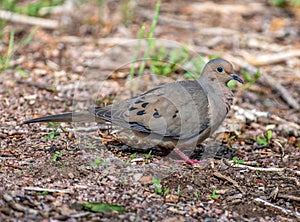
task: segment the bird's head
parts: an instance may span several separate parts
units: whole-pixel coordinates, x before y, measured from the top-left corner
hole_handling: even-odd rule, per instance
[[[231,80],[235,80],[241,83],[243,83],[243,80],[236,74],[234,72],[232,64],[225,60],[221,59],[216,59],[209,61],[204,68],[201,75],[203,77],[201,78],[206,78],[211,81],[217,81],[226,85]]]

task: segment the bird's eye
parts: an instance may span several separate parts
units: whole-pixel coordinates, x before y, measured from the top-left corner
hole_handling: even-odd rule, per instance
[[[224,72],[224,68],[222,66],[218,66],[216,69],[217,72],[222,73]]]

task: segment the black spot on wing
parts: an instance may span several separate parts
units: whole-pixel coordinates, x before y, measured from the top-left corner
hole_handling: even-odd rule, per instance
[[[141,110],[136,113],[138,115],[142,115],[146,114],[145,110]]]
[[[139,99],[137,100],[133,103],[138,104],[144,102],[143,100]]]
[[[145,107],[150,103],[146,102],[141,105],[143,108],[147,108]]]
[[[153,117],[156,118],[160,118],[161,116],[156,108],[155,107]]]
[[[138,109],[135,107],[129,107],[128,110],[131,111]]]
[[[172,118],[176,118],[179,111],[177,110],[176,109],[174,116],[173,114]]]

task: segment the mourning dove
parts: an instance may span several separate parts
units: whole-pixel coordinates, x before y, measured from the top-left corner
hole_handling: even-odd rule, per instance
[[[236,80],[241,83],[244,83],[237,75],[233,73],[233,66],[228,61],[221,59],[214,59],[206,64],[198,80],[194,80],[178,81],[162,85],[152,89],[138,96],[103,107],[98,107],[92,110],[87,111],[54,115],[37,118],[25,121],[24,123],[49,122],[72,122],[87,121],[92,118],[97,122],[107,121],[119,126],[129,129],[147,141],[156,145],[172,149],[182,158],[187,162],[192,164],[198,162],[188,158],[181,150],[188,147],[194,147],[212,134],[219,126],[223,121],[229,110],[233,100],[233,95],[227,84],[231,79]]]

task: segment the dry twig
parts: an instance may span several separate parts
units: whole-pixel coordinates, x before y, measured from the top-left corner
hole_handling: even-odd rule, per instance
[[[300,105],[299,104],[292,96],[287,89],[283,86],[277,81],[272,77],[269,75],[266,74],[261,76],[262,80],[268,84],[270,86],[278,91],[281,95],[281,97],[285,100],[288,105],[295,109],[300,109]]]
[[[209,12],[214,13],[228,14],[231,13],[250,13],[256,11],[261,11],[266,10],[266,9],[263,4],[259,3],[252,3],[248,5],[234,4],[223,4],[215,3],[211,1],[206,1],[208,2],[195,3],[191,4],[185,8],[192,12],[197,13]]]
[[[281,194],[279,193],[277,196],[277,197],[290,200],[296,201],[300,202],[300,197],[294,196],[293,195]]]
[[[257,55],[253,56],[248,54],[249,53],[243,52],[242,54],[247,62],[248,62],[252,65],[257,66],[262,66],[272,64],[274,63],[285,62],[291,58],[296,57],[300,57],[300,50],[298,49],[293,49],[291,50],[275,53],[261,55]]]
[[[252,201],[254,201],[254,203],[265,206],[271,207],[280,211],[283,213],[287,214],[291,214],[292,212],[292,211],[281,207],[273,204],[269,202],[267,202],[267,201],[260,198],[256,198]]]
[[[300,126],[298,125],[294,122],[290,122],[284,119],[283,119],[280,117],[276,115],[270,115],[270,119],[271,118],[276,121],[280,123],[286,124],[286,125],[290,126],[290,127],[295,129],[300,130]]]
[[[2,10],[0,10],[0,19],[1,19],[12,22],[25,24],[39,26],[43,28],[50,29],[57,29],[59,25],[58,21],[54,20],[39,18],[32,17],[11,12]]]
[[[242,194],[245,194],[245,192],[239,185],[236,181],[229,177],[222,174],[218,172],[214,172],[213,176],[214,175],[216,177],[227,181],[234,185]]]
[[[267,50],[269,51],[278,52],[286,50],[290,50],[292,46],[285,46],[274,43],[271,39],[265,40],[267,39],[260,36],[255,36],[251,35],[251,37],[250,35],[246,41],[247,46],[250,48],[255,48],[259,49],[263,51]]]
[[[129,43],[134,41],[135,39],[117,38],[99,38],[97,39],[86,37],[85,38],[73,36],[64,36],[59,39],[59,42],[75,44],[91,43],[95,43],[99,45],[115,45]]]
[[[32,187],[25,187],[22,189],[30,191],[44,192],[57,193],[74,193],[70,190],[66,190],[68,189],[65,190],[53,189],[48,188]]]
[[[272,172],[282,172],[286,170],[285,168],[279,168],[273,167],[267,168],[257,167],[249,166],[247,165],[234,163],[233,161],[229,161],[224,159],[225,164],[227,164],[229,166],[236,168],[244,168],[255,171]]]

